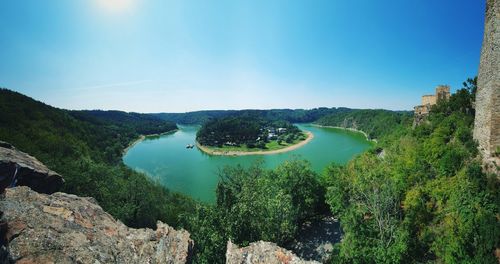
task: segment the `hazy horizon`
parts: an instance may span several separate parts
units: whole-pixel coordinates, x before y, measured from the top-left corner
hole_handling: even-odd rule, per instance
[[[86,111],[119,111],[132,113],[147,114],[164,114],[162,113],[171,114],[180,114],[192,112],[213,111],[245,111],[250,110],[248,111],[261,110],[308,110],[322,108],[342,108],[359,109],[368,110],[366,109],[376,110],[380,110],[403,111],[413,111],[411,110],[399,110],[395,109],[395,110],[380,108],[354,108],[342,106],[333,106],[329,107],[325,106],[316,106],[318,107],[306,108],[252,108],[230,109],[201,109],[197,110],[180,112],[176,112],[172,111],[172,112],[167,111],[159,112],[147,112],[129,111],[122,109],[110,109],[88,108],[77,108],[79,109],[71,108],[67,108],[57,107],[65,110]],[[35,100],[47,104],[49,103],[40,100],[36,98],[30,97]],[[9,88],[5,87],[0,87],[0,88],[4,88],[10,90]],[[58,106],[50,105],[56,107]]]
[[[19,0],[0,2],[0,14],[3,18],[0,28],[0,57],[0,86],[20,92],[52,106],[67,109],[96,109],[146,113],[178,113],[206,110],[275,109],[308,109],[320,107],[343,107],[365,109],[411,110],[423,94],[432,94],[438,84],[450,84],[454,92],[464,80],[477,74],[484,23],[484,3],[473,0],[420,1],[411,3],[391,0],[373,1],[274,1],[226,1],[211,3],[201,1],[77,0],[72,1],[58,0],[49,1]]]

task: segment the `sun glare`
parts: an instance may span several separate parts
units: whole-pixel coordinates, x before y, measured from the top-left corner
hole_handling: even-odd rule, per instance
[[[105,11],[113,13],[119,13],[123,12],[128,11],[132,8],[135,2],[134,0],[94,0],[94,1],[99,8]]]

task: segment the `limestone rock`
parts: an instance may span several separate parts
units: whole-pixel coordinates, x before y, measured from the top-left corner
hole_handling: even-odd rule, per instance
[[[306,261],[301,259],[290,251],[279,247],[275,243],[260,241],[252,243],[247,247],[240,248],[236,245],[229,241],[227,246],[226,259],[227,264],[275,264],[309,264],[320,263],[315,261]]]
[[[6,142],[0,141],[0,192],[7,187],[15,185],[28,186],[37,192],[46,193],[52,193],[60,189],[60,188],[64,182],[63,178],[55,172],[50,170],[43,164],[35,158],[25,153],[15,149],[13,146]]]
[[[478,88],[476,96],[475,109],[476,109],[474,129],[474,137],[479,143],[479,148],[485,159],[486,164],[490,163],[493,168],[496,168],[496,172],[500,174],[498,170],[500,163],[500,0],[487,0],[486,6],[485,25],[478,79]]]
[[[186,230],[177,231],[165,224],[158,222],[156,230],[148,229],[137,229],[129,228],[104,211],[95,202],[94,198],[84,198],[60,192],[50,195],[37,193],[26,186],[6,189],[4,198],[0,199],[0,209],[3,213],[2,221],[7,223],[8,227],[4,236],[7,242],[7,248],[12,259],[21,263],[186,263],[190,261],[193,245],[190,235]]]

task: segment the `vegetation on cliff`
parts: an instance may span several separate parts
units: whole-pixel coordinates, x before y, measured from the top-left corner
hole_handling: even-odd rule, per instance
[[[496,263],[493,250],[499,245],[500,229],[498,216],[500,202],[498,188],[498,180],[482,173],[479,161],[475,159],[477,155],[477,147],[472,138],[472,129],[474,117],[471,107],[475,89],[463,88],[452,96],[448,102],[443,101],[433,108],[425,123],[413,129],[407,125],[405,129],[382,133],[382,137],[391,138],[385,150],[386,154],[382,159],[373,152],[368,152],[355,159],[345,166],[332,165],[321,179],[327,189],[326,199],[333,213],[340,217],[344,233],[343,242],[337,246],[338,255],[333,257],[333,263],[422,263],[426,262],[451,263]]]
[[[157,119],[145,118],[141,115],[132,115],[133,121],[128,113],[114,112],[113,117],[107,116],[95,115],[90,112],[77,112],[62,110],[49,106],[18,93],[5,89],[0,89],[0,139],[9,142],[19,149],[36,157],[51,169],[63,175],[66,181],[62,191],[79,195],[94,197],[105,210],[128,225],[134,227],[155,227],[157,220],[161,220],[173,226],[178,226],[178,213],[190,211],[193,206],[192,200],[180,194],[172,193],[160,185],[149,180],[146,176],[127,167],[121,161],[122,150],[143,132],[164,132],[176,128],[175,124]]]

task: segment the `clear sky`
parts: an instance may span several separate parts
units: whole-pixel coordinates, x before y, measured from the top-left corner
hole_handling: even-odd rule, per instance
[[[378,108],[408,110],[420,102],[420,95],[432,93],[437,84],[450,84],[456,90],[466,78],[477,74],[483,30],[485,1],[481,0],[243,0],[192,1],[182,0],[1,0],[0,5],[0,86],[15,90],[54,106],[69,109],[112,109],[142,112],[179,112],[208,109],[246,109],[335,107]]]

